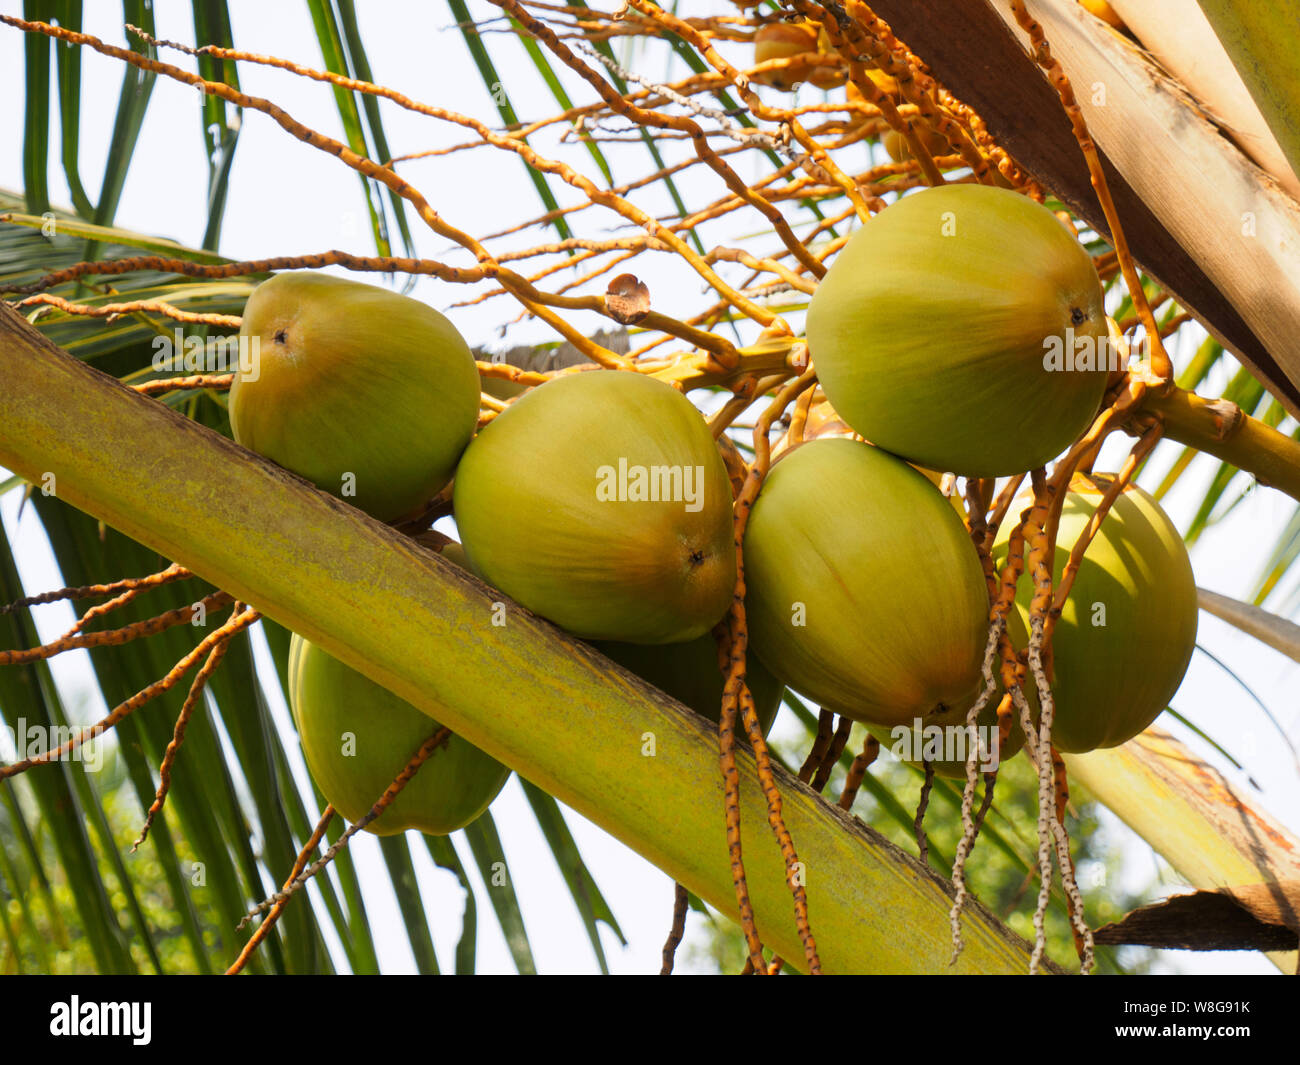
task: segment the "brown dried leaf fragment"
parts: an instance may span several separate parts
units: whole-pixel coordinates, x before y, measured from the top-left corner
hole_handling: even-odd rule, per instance
[[[1135,944],[1183,950],[1295,950],[1300,922],[1300,881],[1292,880],[1239,886],[1173,896],[1161,902],[1132,911],[1119,921],[1098,929],[1094,934],[1096,943]]]
[[[630,273],[624,273],[611,280],[605,295],[606,308],[612,318],[623,325],[633,325],[640,321],[650,312],[650,294],[647,286],[634,275]]]

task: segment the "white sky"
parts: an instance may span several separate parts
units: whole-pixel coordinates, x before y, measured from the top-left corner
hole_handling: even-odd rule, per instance
[[[289,136],[264,115],[247,112],[235,162],[221,244],[223,254],[246,258],[339,249],[372,254],[356,174]],[[190,88],[159,78],[116,220],[120,225],[198,246],[205,226],[206,177],[196,95]],[[372,0],[357,6],[370,62],[377,80],[424,101],[454,108],[496,124],[495,109],[444,6]],[[1173,705],[1248,763],[1260,793],[1223,765],[1251,798],[1300,833],[1300,785],[1291,755],[1249,697],[1214,664],[1198,653]],[[515,780],[492,808],[503,839],[540,972],[595,972],[594,958],[557,869]],[[626,951],[606,932],[605,948],[614,972],[656,973],[672,904],[672,881],[600,830],[571,813],[568,821],[591,869],[630,941]],[[453,225],[475,235],[489,234],[541,211],[519,161],[484,149],[404,165],[401,171]],[[1275,491],[1260,489],[1201,537],[1191,556],[1200,586],[1245,599],[1295,503]],[[1249,681],[1293,737],[1300,722],[1296,696],[1300,667],[1203,613],[1199,641]],[[234,1],[230,3],[236,46],[320,65],[305,4]],[[120,64],[83,49],[81,180],[96,199],[121,79]],[[270,96],[300,121],[335,136],[342,136],[330,89],[264,67],[240,66],[243,91]],[[684,316],[704,300],[698,276],[671,256],[639,258],[635,272],[648,283],[657,306]],[[498,33],[489,42],[516,107],[527,118],[552,113],[551,98],[516,41]],[[460,923],[461,893],[453,880],[426,861],[420,871],[439,959],[449,968]],[[58,583],[34,519],[15,520],[18,495],[0,498],[0,516],[19,553],[27,588],[35,591]],[[459,143],[468,138],[453,128],[383,103],[389,147],[396,155]],[[366,892],[384,971],[410,971],[413,965],[390,891]],[[497,329],[518,313],[514,305],[498,300],[449,312],[472,344],[501,344]],[[1197,955],[1165,954],[1166,971],[1275,972],[1263,958],[1248,954]],[[16,108],[0,108],[0,187],[21,189],[22,116]],[[1175,521],[1186,528],[1215,464],[1202,456],[1164,504]],[[24,98],[22,35],[0,27],[0,89],[11,102]],[[481,972],[513,971],[501,934],[480,892],[479,961]],[[192,43],[191,6],[182,0],[156,0],[157,35]],[[123,44],[119,4],[87,4],[84,29],[112,43]],[[74,704],[89,693],[82,664],[69,654],[55,661],[56,676]],[[648,169],[642,148],[610,148],[616,180],[630,180]],[[464,263],[449,248],[408,213],[420,255]],[[444,310],[466,293],[426,277],[412,294]],[[1134,884],[1148,883],[1154,863],[1147,847],[1130,839],[1125,848]],[[353,844],[364,879],[374,879],[379,847],[365,836]],[[512,325],[504,344],[554,339],[541,324]],[[71,622],[69,607],[41,610],[42,635],[54,635]],[[695,177],[683,182],[692,205],[716,193],[717,185]],[[1164,444],[1143,484],[1156,485],[1176,452]],[[50,171],[52,201],[59,207],[70,202],[58,163]],[[659,51],[635,63],[651,79],[666,74]],[[618,219],[588,211],[584,233],[602,233]],[[705,244],[739,241],[735,221],[705,237]],[[1096,468],[1116,468],[1126,445],[1112,441]],[[567,146],[562,157],[586,172],[594,171],[584,151]],[[636,201],[656,214],[667,211],[666,197],[656,191]],[[608,323],[582,314],[574,323],[589,332]],[[1222,368],[1201,390],[1216,394],[1227,378]],[[758,234],[765,225],[750,215],[738,235]],[[590,99],[585,86],[567,80],[577,102]],[[52,129],[51,159],[59,159],[57,120]],[[558,182],[552,182],[563,203],[577,202]],[[539,242],[534,230],[506,247]],[[164,58],[189,70],[194,61],[173,55]],[[4,0],[0,11],[20,13],[17,0]],[[746,176],[758,176],[760,161],[752,155]],[[494,10],[477,0],[469,5],[476,15]],[[98,716],[103,706],[85,705],[85,718]],[[290,728],[284,707],[276,707],[281,726]],[[460,847],[463,862],[472,869],[468,847]],[[680,146],[668,145],[664,155],[677,158]],[[693,5],[702,14],[720,5]],[[1132,837],[1115,822],[1117,836]]]

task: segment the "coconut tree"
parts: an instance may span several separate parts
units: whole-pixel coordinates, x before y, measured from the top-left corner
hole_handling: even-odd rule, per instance
[[[391,889],[418,970],[475,970],[478,921],[492,913],[520,973],[536,967],[521,909],[529,872],[509,865],[491,809],[453,835],[382,835],[381,870],[360,868],[348,844],[437,762],[449,733],[513,770],[603,968],[601,928],[623,935],[561,811],[567,805],[646,858],[678,883],[663,965],[669,971],[690,908],[720,916],[714,958],[745,970],[984,972],[1146,965],[1125,943],[1264,950],[1283,969],[1297,964],[1283,911],[1300,877],[1289,832],[1215,768],[1238,762],[1231,727],[1199,729],[1174,711],[1120,745],[1075,752],[1052,746],[1053,637],[1077,572],[1104,548],[1140,480],[1154,501],[1191,491],[1187,544],[1265,491],[1300,500],[1297,238],[1294,33],[1244,4],[1028,2],[739,3],[676,15],[643,0],[609,11],[449,0],[444,22],[420,30],[482,82],[435,105],[419,101],[411,70],[371,68],[374,34],[350,0],[308,0],[312,37],[249,51],[222,3],[175,6],[193,46],[150,5],[127,0],[113,33],[83,33],[80,4],[49,2],[3,18],[26,59],[23,189],[0,195],[1,464],[14,474],[1,487],[46,537],[56,568],[38,585],[10,535],[0,556],[0,713],[11,734],[0,773],[0,965],[8,970],[377,972],[376,892]],[[803,319],[852,234],[927,186],[991,186],[1056,212],[1109,320],[1091,323],[1119,354],[1045,468],[935,469],[936,488],[897,461],[898,493],[923,492],[899,529],[947,521],[990,596],[973,649],[994,731],[1023,727],[1028,754],[986,774],[974,746],[946,778],[929,755],[894,764],[849,704],[823,709],[790,691],[770,746],[751,698],[750,624],[740,595],[719,627],[717,723],[684,706],[692,700],[502,596],[516,566],[462,568],[439,553],[454,528],[450,489],[383,523],[235,442],[228,405],[246,300],[269,275],[310,268],[421,290],[476,342],[482,440],[545,382],[594,367],[657,378],[690,397],[711,430],[733,490],[732,531],[743,566],[746,525],[775,456],[821,437],[870,437],[827,399],[834,352]],[[428,716],[429,734],[366,813],[346,823],[305,768],[288,716],[293,633]],[[235,259],[221,239],[231,185],[267,162],[238,151],[251,122],[360,182],[353,242]],[[156,89],[190,86],[206,148],[206,223],[195,247],[114,225],[130,173],[166,164],[140,147]],[[1247,914],[1229,933],[1177,910],[1160,922],[1119,920],[1140,898],[1083,871],[1119,867],[1094,831],[1101,805],[1120,817],[1189,884]],[[1300,509],[1292,510],[1244,602],[1201,591],[1200,608],[1300,661],[1293,562],[1300,551]],[[82,61],[111,60],[122,84],[98,196],[86,192]],[[476,230],[457,221],[462,199],[425,166],[473,152],[479,169],[519,184]],[[1117,475],[1076,542],[1051,537],[1071,476],[1111,462]],[[435,951],[427,895],[429,862],[464,889],[454,962]],[[545,479],[538,452],[521,443],[472,470],[480,490]],[[262,86],[269,67],[331,99],[337,116],[309,123]],[[1047,401],[1029,390],[998,416],[999,441],[1029,433]],[[35,623],[46,602],[77,604],[75,629],[51,636]],[[915,242],[864,259],[888,279],[915,254]],[[469,321],[516,327],[521,345],[470,333]],[[999,528],[1031,549],[1016,562],[993,550]],[[913,312],[879,346],[933,324]],[[70,204],[52,206],[51,175],[61,172]],[[755,38],[804,41],[755,56]],[[766,537],[763,569],[786,572]],[[57,89],[60,159],[50,150]],[[76,679],[60,664],[84,649]]]

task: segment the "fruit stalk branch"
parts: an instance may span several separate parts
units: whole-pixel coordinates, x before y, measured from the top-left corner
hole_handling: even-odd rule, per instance
[[[201,700],[209,679],[219,666],[236,634],[249,626],[261,616],[254,611],[244,611],[243,604],[235,603],[232,613],[241,623],[240,627],[231,631],[224,639],[214,645],[191,685],[174,726],[173,736],[166,749],[159,771],[159,780],[154,799],[146,814],[146,819],[139,836],[130,848],[133,854],[145,840],[157,816],[161,811],[169,790],[174,763],[182,745],[193,712]]]
[[[208,636],[186,655],[162,678],[152,683],[117,706],[103,719],[82,729],[65,743],[40,755],[22,759],[9,765],[0,767],[0,781],[14,776],[35,766],[56,763],[84,744],[113,728],[129,715],[176,685],[198,660],[248,626],[261,615],[252,610],[246,610],[232,618]]]
[[[1151,392],[1142,409],[1160,417],[1164,424],[1164,436],[1220,459],[1255,477],[1259,483],[1272,487],[1300,500],[1300,442],[1248,415],[1232,402],[1221,399],[1206,399],[1188,391],[1172,388],[1163,392]]]
[[[68,600],[75,600],[115,594],[120,592],[140,590],[192,577],[191,573],[181,567],[173,565],[157,573],[141,578],[128,578],[108,583],[59,589],[20,599],[12,603],[0,605],[0,616],[9,613],[16,609]],[[72,632],[79,631],[79,625]]]
[[[159,298],[107,304],[97,306],[75,303],[50,293],[39,293],[21,301],[20,306],[47,305],[71,314],[88,317],[103,317],[111,320],[119,315],[149,312],[160,314],[179,322],[234,328],[238,328],[240,321],[238,316],[210,313],[186,312]]]
[[[133,390],[144,395],[158,395],[177,390],[200,389],[211,389],[224,392],[230,388],[234,379],[234,373],[216,374],[189,375],[149,381],[131,385]]]
[[[393,90],[331,72],[315,70],[275,58],[209,46],[197,51],[220,58],[269,64],[315,80],[325,81],[343,88],[384,97],[409,110],[439,118],[470,128],[486,143],[520,154],[530,166],[542,171],[554,173],[581,190],[591,202],[606,205],[647,230],[653,237],[657,232],[671,248],[690,262],[714,288],[732,301],[737,295],[703,264],[686,244],[622,197],[602,189],[564,164],[540,157],[518,136],[501,136],[475,120],[445,109],[420,104]],[[722,177],[734,194],[763,212],[793,253],[808,255],[777,209],[755,192],[710,149],[698,124],[637,107],[608,87],[608,83],[574,56],[545,25],[512,3],[498,5],[510,11],[529,31],[600,92],[607,106],[642,126],[648,125],[684,132],[693,138],[700,158]],[[747,314],[759,309],[740,298]],[[816,271],[818,263],[810,259],[805,265]],[[770,324],[765,311],[756,320]]]
[[[84,261],[47,274],[30,285],[9,287],[7,291],[18,293],[35,292],[90,275],[120,275],[142,270],[156,270],[209,279],[234,278],[280,270],[313,269],[336,264],[357,271],[430,275],[447,282],[471,284],[496,276],[485,268],[457,268],[434,260],[387,257],[356,256],[337,250],[318,253],[215,264],[152,255],[110,260]],[[727,362],[735,358],[735,348],[724,338],[686,324],[661,313],[650,311],[640,321],[641,325],[687,341]],[[536,289],[528,285],[538,303],[568,310],[588,310],[615,319],[607,310],[603,295],[565,296]],[[627,368],[627,361],[579,334],[581,342],[574,345],[595,362],[608,368]],[[240,324],[235,316],[220,316],[229,320],[220,324]],[[74,304],[67,304],[68,313],[81,313]]]
[[[792,0],[792,5],[801,13],[820,20],[827,29],[831,42],[850,62],[851,77],[855,86],[879,107],[890,126],[903,136],[927,183],[932,186],[944,185],[945,181],[925,141],[910,118],[903,118],[900,111],[872,80],[859,73],[860,63],[869,62],[896,81],[902,98],[916,107],[923,126],[934,130],[955,146],[979,183],[993,183],[989,160],[980,152],[970,132],[939,106],[937,88],[930,78],[918,79],[910,58],[902,58],[904,50],[886,23],[875,15],[869,6],[856,0],[850,0],[842,6],[832,0],[817,5],[807,0]]]
[[[321,872],[348,844],[352,837],[372,823],[392,804],[425,762],[451,739],[451,730],[443,725],[425,739],[412,757],[366,813],[351,825],[320,859],[288,880],[280,891],[256,905],[245,917],[239,927],[243,927],[257,915],[284,903],[301,889],[307,881]]]
[[[164,570],[135,581],[120,582],[129,586],[110,600],[92,607],[83,614],[63,636],[67,638],[81,632],[90,621],[103,616],[130,603],[152,588],[191,576],[186,570],[173,564]]]
[[[891,76],[897,77],[901,90],[903,79],[914,80],[909,65],[895,60],[884,45],[873,38],[838,5],[813,5],[800,0],[794,0],[793,6],[802,14],[820,22],[826,29],[830,45],[849,62],[849,81],[862,96],[878,109],[890,127],[902,135],[919,166],[925,182],[933,187],[946,182],[910,119],[904,119],[890,95],[882,91],[866,73],[863,64],[869,63]],[[906,97],[916,104],[913,85],[913,95]]]
[[[721,796],[716,730],[650,686],[608,670],[602,659],[540,619],[511,606],[507,626],[492,626],[494,593],[402,535],[60,351],[6,305],[0,304],[0,352],[7,376],[0,394],[0,463],[30,481],[55,471],[61,500],[91,514],[239,597],[390,689],[616,836],[733,920],[737,901],[715,812]],[[933,940],[949,909],[943,882],[911,858],[773,766],[783,797],[783,816],[807,870],[808,907],[816,916],[821,960],[826,971],[930,972],[947,960]],[[772,847],[754,847],[749,857],[754,914],[770,947],[801,967],[807,963],[792,921],[783,857]],[[977,904],[966,913],[967,944],[958,971],[1023,973],[1030,947]],[[750,749],[737,747],[742,815],[752,825],[766,821],[766,804]],[[660,756],[646,759],[634,737],[653,731]],[[122,456],[149,456],[150,462],[122,462]]]
[[[0,15],[0,21],[26,32],[42,34],[69,44],[86,45],[98,52],[155,74],[160,74],[187,85],[196,86],[237,106],[266,114],[287,132],[306,143],[336,157],[346,165],[364,175],[383,184],[394,193],[412,204],[422,221],[437,234],[456,243],[474,255],[484,273],[504,284],[523,305],[594,361],[611,366],[621,365],[621,357],[594,343],[545,305],[536,289],[520,275],[501,266],[476,239],[446,222],[418,190],[392,171],[352,151],[349,147],[302,124],[269,100],[244,94],[223,83],[207,81],[200,76],[129,50],[109,45],[93,36],[38,22],[30,22],[7,15]]]
[[[286,896],[273,906],[270,913],[254,932],[236,960],[226,971],[226,975],[236,975],[241,972],[258,947],[277,922],[290,896]],[[312,834],[299,853],[284,885],[286,889],[298,878],[311,855],[323,839],[335,812],[332,806],[327,805],[320,818]]]
[[[75,632],[38,647],[18,650],[0,650],[0,666],[24,664],[51,658],[65,651],[124,644],[140,638],[156,634],[172,627],[191,623],[195,612],[195,606],[185,606],[168,611],[153,618],[129,624],[117,629],[87,633]],[[205,613],[231,603],[232,597],[224,592],[215,592],[201,600],[198,605]]]
[[[662,25],[664,29],[682,38],[695,48],[706,61],[735,85],[754,118],[784,124],[808,155],[807,169],[816,177],[827,179],[839,188],[855,207],[860,220],[865,221],[870,217],[870,211],[855,182],[840,169],[823,147],[808,132],[791,112],[766,105],[750,87],[748,79],[722,57],[704,36],[688,23],[646,0],[628,0],[628,4]],[[821,277],[826,270],[792,233],[787,240],[788,225],[777,211],[776,217],[770,219],[791,251],[816,277]],[[741,187],[736,188],[729,179],[728,184],[737,194],[747,198],[752,195],[744,182],[736,178]],[[514,0],[493,0],[515,9],[519,8]],[[708,148],[701,138],[697,142],[697,148]],[[611,105],[618,108],[618,104],[611,99]]]
[[[873,734],[868,733],[861,752],[855,756],[847,773],[846,779],[837,804],[846,811],[851,810],[867,770],[879,755],[880,748],[879,741]]]
[[[673,916],[669,934],[661,953],[662,961],[660,975],[671,975],[673,971],[676,951],[684,935],[685,923],[689,901],[689,892],[680,884],[675,884],[675,896]]]
[[[737,764],[734,729],[739,714],[755,754],[756,769],[767,804],[767,818],[784,858],[786,882],[793,896],[796,924],[804,958],[810,973],[819,974],[822,970],[818,948],[809,922],[807,893],[799,874],[799,862],[783,812],[783,800],[753,701],[745,679],[748,642],[746,611],[743,542],[749,516],[770,465],[769,435],[772,424],[799,395],[815,383],[811,368],[794,381],[786,384],[756,422],[753,435],[755,459],[735,504],[734,530],[737,576],[735,592],[729,615],[730,633],[729,662],[718,724],[719,763],[724,781],[724,801],[727,841],[734,888],[751,963],[756,971],[766,971],[757,929],[741,847],[740,824],[740,775]]]

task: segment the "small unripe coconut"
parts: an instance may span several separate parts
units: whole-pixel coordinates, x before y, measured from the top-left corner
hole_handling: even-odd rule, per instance
[[[816,24],[779,22],[761,26],[754,35],[755,50],[754,61],[756,65],[772,60],[785,59],[818,51],[818,30]],[[786,68],[780,71],[760,72],[752,79],[781,90],[792,90],[803,77],[803,71],[797,71],[793,68]]]
[[[1120,30],[1127,30],[1126,24],[1107,0],[1079,0],[1080,4],[1093,15],[1103,20],[1113,27]]]
[[[825,90],[831,90],[844,84],[847,80],[847,71],[841,67],[831,67],[819,66],[810,73],[809,80],[816,87]],[[818,23],[817,50],[820,55],[838,57],[839,53],[834,46],[824,25]]]
[[[1181,534],[1152,496],[1131,484],[1116,499],[1085,554],[1052,638],[1054,717],[1052,740],[1059,750],[1076,753],[1120,745],[1146,729],[1166,707],[1180,685],[1194,651],[1198,617],[1196,588],[1190,561]],[[1054,553],[1054,583],[1058,585],[1073,546],[1092,517],[1114,477],[1104,474],[1076,475],[1063,506]],[[1033,584],[1027,576],[1018,588],[1017,607],[1027,625]],[[1001,563],[1014,520],[1008,515],[995,544],[995,556]],[[1012,515],[1024,508],[1013,506]]]
[[[559,376],[525,394],[489,423],[468,448],[456,473],[454,512],[472,570],[516,601],[580,637],[639,643],[679,643],[708,633],[729,608],[736,578],[731,485],[723,459],[701,414],[684,395],[661,381],[630,371],[592,371]]]
[[[881,136],[881,143],[889,157],[896,163],[912,160],[914,157],[904,136],[896,130],[890,129]],[[945,136],[923,125],[916,128],[928,153],[933,157],[952,154],[953,150]]]
[[[811,701],[861,722],[892,726],[968,707],[979,692],[989,609],[987,588],[975,548],[954,508],[920,472],[877,448],[849,439],[822,439],[791,449],[771,470],[751,513],[744,543],[747,614],[752,648],[782,681]]]
[[[719,666],[717,645],[711,633],[684,643],[654,646],[600,641],[592,643],[600,652],[686,706],[715,723],[719,721],[725,678]],[[752,652],[747,655],[746,679],[765,738],[770,730],[780,707],[784,687]],[[736,735],[744,740],[746,733],[738,707],[735,728]]]
[[[1014,192],[986,186],[957,183],[906,196],[863,225],[839,253],[814,294],[807,315],[807,337],[812,359],[828,400],[854,430],[878,446],[927,467],[983,477],[1017,474],[1038,467],[1060,453],[1085,430],[1097,411],[1107,380],[1110,351],[1101,284],[1087,252],[1050,210]]]
[[[365,815],[430,736],[441,727],[435,720],[295,633],[291,641],[289,667],[290,702],[308,769],[325,798],[351,823]],[[484,812],[505,784],[511,770],[459,736],[453,735],[426,760],[388,808],[366,829],[382,837],[413,829],[432,835],[445,835],[464,827]]]
[[[446,317],[419,301],[380,288],[320,273],[280,273],[258,286],[246,303],[240,333],[257,342],[252,366],[236,373],[230,393],[229,412],[235,441],[388,522],[421,506],[445,487],[477,424],[480,382],[471,349]]]

